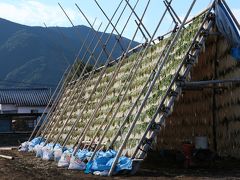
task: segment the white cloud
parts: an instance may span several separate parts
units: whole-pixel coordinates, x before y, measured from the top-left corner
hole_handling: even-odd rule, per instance
[[[67,19],[63,13],[58,5],[48,5],[38,2],[34,0],[19,0],[18,3],[12,4],[13,3],[0,2],[0,17],[6,19],[22,24],[34,26],[43,26],[44,21],[48,26],[71,26]],[[82,24],[81,16],[79,14],[76,10],[65,8],[67,9],[65,9],[69,16],[75,24]]]

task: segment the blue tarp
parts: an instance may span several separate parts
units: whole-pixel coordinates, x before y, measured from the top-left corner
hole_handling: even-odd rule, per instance
[[[216,1],[215,8],[216,20],[216,24],[218,28],[218,29],[231,44],[232,48],[231,50],[231,54],[235,59],[240,60],[240,35],[239,31],[240,31],[237,27],[229,12],[228,11],[221,1],[219,0],[220,1]]]
[[[109,150],[105,152],[102,151],[98,152],[97,157],[92,161],[91,162],[89,161],[86,166],[86,170],[85,173],[91,173],[95,171],[109,171],[115,158],[117,152],[113,150]],[[132,161],[131,159],[124,156],[123,156],[119,158],[118,163],[116,167],[115,171],[118,172],[122,170],[131,170],[132,168]]]

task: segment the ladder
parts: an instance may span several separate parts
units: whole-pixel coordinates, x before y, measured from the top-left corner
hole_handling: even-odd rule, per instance
[[[134,151],[133,155],[131,157],[133,164],[133,168],[131,174],[136,173],[141,163],[146,156],[149,149],[151,149],[153,141],[157,136],[167,117],[170,115],[171,111],[170,111],[173,106],[175,101],[180,94],[182,89],[181,83],[186,81],[191,69],[196,62],[196,60],[200,53],[201,52],[203,43],[204,43],[213,24],[214,18],[214,14],[211,13],[211,7],[206,15],[204,20],[194,38],[182,62],[179,66],[177,71],[172,79],[170,84],[153,117],[148,125],[146,130]],[[207,22],[207,29],[203,28]],[[182,75],[180,73],[184,67]],[[197,41],[198,37],[201,40]],[[165,101],[169,98],[168,102]],[[174,84],[176,85],[174,89]],[[159,119],[156,118],[159,117]]]
[[[133,168],[130,174],[134,174],[138,169],[140,164],[146,156],[149,149],[150,149],[155,138],[158,134],[167,117],[170,115],[170,111],[174,104],[174,102],[182,90],[179,82],[185,82],[190,71],[201,51],[204,42],[212,26],[214,17],[211,11],[213,9],[215,0],[206,14],[202,23],[195,34],[193,39],[179,65],[176,72],[167,88],[166,92],[160,102],[155,112],[139,142],[134,151],[133,155],[131,157],[133,164]],[[114,160],[108,175],[111,176],[115,174],[115,168],[126,144],[134,128],[145,103],[148,97],[152,90],[153,85],[155,84],[156,80],[160,74],[161,70],[164,65],[175,42],[177,41],[182,29],[191,10],[194,5],[195,1],[194,0],[188,12],[177,33],[164,58],[162,63],[158,69],[153,81],[142,103],[141,104],[140,109],[137,113],[127,132]],[[158,121],[156,121],[156,117],[160,117]],[[207,23],[207,28],[205,29],[204,27]],[[170,100],[166,101],[168,97]]]

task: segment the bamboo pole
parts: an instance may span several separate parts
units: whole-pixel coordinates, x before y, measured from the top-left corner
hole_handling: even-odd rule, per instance
[[[63,145],[64,147],[67,142],[70,136],[70,135],[75,127],[78,121],[79,120],[75,120],[75,121],[67,135],[65,139],[64,140]],[[111,19],[113,19],[118,10],[120,6],[123,1],[122,0],[118,7],[115,11]],[[106,42],[107,44],[108,42],[109,41],[111,36],[113,32],[112,30],[112,32],[109,36]],[[95,71],[94,70],[90,72],[90,76],[92,73],[93,75]],[[89,78],[89,82],[86,83],[86,88],[87,86],[87,85],[90,81],[90,80]],[[110,24],[108,24],[106,29],[107,31],[107,27],[108,28]],[[122,14],[125,10],[125,7],[122,12]],[[102,52],[101,52],[99,57],[100,57]],[[91,91],[93,92],[96,90]]]
[[[55,128],[63,115],[66,110],[66,109],[74,96],[77,92],[80,87],[79,86],[80,83],[82,82],[83,78],[82,78],[86,70],[87,66],[91,59],[93,57],[95,61],[94,67],[93,67],[94,69],[97,65],[97,63],[99,59],[95,60],[97,59],[93,56],[93,53],[90,53],[91,54],[87,61],[87,63],[85,65],[84,69],[81,73],[80,78],[79,77],[80,81],[79,82],[75,84],[75,89],[73,90],[75,90],[70,98],[68,99],[67,104],[63,111],[61,112],[60,116],[52,129],[48,135],[47,140],[46,139],[45,144],[47,143],[49,139],[51,134]],[[75,27],[71,20],[68,16],[65,11],[60,4],[59,5],[70,22],[73,26],[74,27]],[[99,39],[95,47],[93,52],[96,50],[97,46],[100,41]],[[91,43],[88,48],[87,46],[87,51],[90,52],[89,47],[90,49]],[[82,89],[84,89],[83,87]],[[95,39],[95,36],[94,37]],[[85,54],[86,56],[86,53]]]
[[[125,1],[131,10],[134,14],[138,20],[140,24],[141,24],[144,29],[151,40],[151,36],[149,32],[142,22],[141,20],[135,11],[130,4],[128,0],[125,0]]]
[[[88,101],[89,101],[91,97],[95,91],[102,78],[102,77],[105,72],[102,72],[101,78],[100,76],[97,81],[97,82],[94,87],[92,91],[91,92],[90,96],[88,97],[87,102],[84,103],[84,105],[83,109],[85,109]],[[68,140],[69,137],[71,132],[72,132],[76,125],[78,121],[78,118],[77,118],[71,128],[69,132],[64,140],[63,145],[65,145],[67,140]],[[89,83],[92,75],[93,75],[94,71],[92,71],[91,70],[90,75],[85,85],[86,88]],[[117,12],[119,8],[123,1],[124,0],[122,0],[119,5],[117,9],[115,11],[111,19],[113,19]],[[106,41],[106,45],[108,43],[112,35],[113,31],[113,29],[111,33],[108,37]],[[104,51],[104,49],[103,47],[99,55],[98,60],[99,60],[101,56],[103,51]],[[105,32],[108,28],[110,24],[110,23],[106,26],[105,30]],[[107,66],[109,62],[107,61],[106,60],[105,66]],[[99,43],[101,39],[103,35],[103,34],[102,35],[99,39]],[[81,94],[79,94],[78,98],[82,97],[81,96]],[[125,10],[125,7],[122,12],[122,14]],[[81,115],[83,111],[82,109],[80,115]],[[119,19],[116,24],[117,24],[120,19],[120,16]],[[63,127],[61,131],[63,131]],[[108,58],[109,60],[111,59],[109,58]],[[96,47],[97,49],[97,46]]]
[[[84,129],[83,134],[82,132],[82,136],[79,141],[79,143],[80,145],[83,140],[86,134],[88,129],[93,122],[96,115],[96,114],[100,108],[104,99],[105,99],[113,83],[113,82],[115,79],[119,71],[124,59],[126,58],[126,53],[119,62],[114,73],[103,94],[100,101],[99,102],[97,106],[94,111],[94,112],[89,121],[89,122]],[[126,27],[126,26],[130,19],[132,15],[132,13],[131,13],[128,19],[126,24],[122,30],[121,34],[119,35],[122,35]],[[129,50],[133,41],[133,39],[132,39],[128,46],[127,50]],[[138,2],[138,1],[137,2],[135,5],[134,10],[136,6]],[[134,37],[135,39],[135,37],[137,33],[135,33]],[[100,9],[102,10],[101,6]]]
[[[185,82],[181,84],[180,85],[180,86],[185,87],[204,87],[212,85],[230,84],[236,84],[240,83],[240,79],[236,78],[237,79],[229,79],[219,80],[215,80],[199,81]]]
[[[101,106],[102,101],[103,101],[107,94],[116,76],[117,75],[123,61],[126,57],[126,54],[124,54],[122,58],[122,59],[119,60],[118,64],[115,69],[112,77],[106,88],[102,97],[99,104],[97,105],[96,109],[95,109],[93,114],[88,122],[84,128],[84,129],[80,135],[78,139],[76,147],[73,153],[73,155],[75,155],[81,144],[87,131],[91,124],[94,120],[94,118],[97,112]],[[124,26],[120,35],[122,36],[123,33],[132,15],[132,13],[131,13]],[[132,39],[128,46],[127,50],[125,51],[128,51],[131,47],[133,40],[134,39]],[[113,53],[114,48],[115,50],[116,44],[118,42],[116,42],[113,48],[111,53]],[[136,7],[139,1],[140,0],[138,0],[135,5],[135,7]],[[107,68],[108,67],[105,67],[105,72]]]
[[[167,0],[165,0],[164,3],[167,7],[168,5],[170,9],[173,13],[177,19],[180,24],[182,23],[179,17],[172,7]]]
[[[162,16],[161,20],[160,18],[160,22],[157,26],[155,30],[149,43],[148,43],[146,48],[141,57],[139,57],[140,53],[140,51],[136,59],[140,58],[139,59],[136,63],[131,70],[129,74],[129,76],[125,82],[125,83],[122,88],[120,92],[118,97],[120,97],[123,90],[124,90],[125,85],[129,80],[129,83],[127,87],[123,96],[122,96],[120,101],[114,113],[109,121],[109,122],[104,130],[104,132],[100,139],[98,144],[95,149],[90,159],[90,162],[94,158],[106,134],[114,120],[122,103],[123,102],[128,90],[130,87],[135,75],[136,75],[137,70],[139,67],[140,63],[145,55],[150,46],[151,42],[152,40],[153,42],[153,37],[154,37],[161,24],[163,19],[166,14],[167,10],[166,10]],[[146,83],[144,87],[143,86],[142,91],[140,94],[145,91],[146,88],[148,83]],[[134,102],[136,102],[139,100],[140,96],[138,96],[138,99]],[[110,109],[109,114],[111,113],[112,109]],[[151,78],[149,78],[147,82],[148,82],[149,82]],[[136,71],[132,72],[134,68],[135,70]],[[103,121],[107,121],[107,116],[106,119]],[[96,134],[97,135],[98,131]],[[110,146],[111,148],[111,145]]]
[[[141,91],[134,103],[129,110],[119,129],[113,138],[113,139],[110,144],[110,148],[112,148],[114,144],[118,137],[121,133],[122,128],[124,127],[133,111],[141,97],[144,92],[145,92],[148,85],[151,81],[155,75],[155,70],[160,62],[160,58],[161,59],[160,57],[154,68],[152,69],[154,69],[150,75],[147,81]],[[150,39],[153,40],[153,37],[154,37],[157,32],[157,31],[162,23],[167,12],[167,9],[166,9],[163,14],[158,24],[156,29],[155,30],[154,34],[153,34],[154,36]],[[168,46],[171,41],[170,39],[169,41],[166,45],[164,49],[167,49]],[[163,51],[160,56],[161,58],[163,55]],[[172,2],[172,1],[173,0],[169,1]],[[171,31],[174,32],[176,31]],[[176,30],[176,27],[175,28]]]
[[[74,91],[73,91],[66,103],[67,103],[67,106],[69,104],[71,100],[74,96],[75,93],[77,92],[78,88],[81,88],[77,85],[82,82],[83,78],[82,78],[90,61],[91,57],[92,59],[92,54],[88,59],[86,64],[85,65],[85,66],[81,73],[79,79],[82,80],[75,84],[75,87],[79,87],[74,89],[76,90]],[[91,41],[87,48],[88,49],[90,48],[95,38],[95,36],[94,36]],[[46,133],[49,128],[50,128],[51,124],[49,122],[49,126],[46,128],[45,129],[42,136]],[[61,113],[60,111],[62,106],[63,106],[64,102],[62,102],[62,105],[59,109],[59,111],[55,113],[55,117],[60,113]],[[71,81],[73,80],[77,73],[77,70],[76,70],[73,75],[71,79]],[[56,125],[57,125],[59,119],[61,119],[60,117],[55,123],[54,128],[55,126]],[[88,51],[86,51],[83,57],[84,59],[85,57],[86,56]],[[80,54],[81,51],[80,50],[76,58],[77,60],[77,58]],[[84,42],[81,49],[85,46],[85,42]],[[64,110],[63,109],[62,113],[62,115],[65,110],[65,107]],[[53,123],[54,117],[54,116],[51,117],[53,117],[52,121]],[[101,23],[99,27],[100,29],[101,25]],[[92,30],[91,28],[90,31]],[[60,115],[61,117],[61,114]],[[51,135],[51,132],[50,133]]]
[[[192,43],[189,47],[186,54],[178,68],[177,73],[176,71],[175,75],[171,81],[171,82],[167,90],[167,91],[161,101],[147,128],[147,129],[141,139],[139,144],[135,149],[134,154],[133,152],[132,158],[135,158],[137,152],[140,146],[147,134],[150,129],[153,122],[154,122],[160,111],[160,109],[163,105],[173,85],[177,79],[178,76],[181,69],[184,65],[186,57],[187,59],[193,47],[194,43],[197,39],[199,35],[202,30],[202,28],[204,25],[213,6],[213,4],[209,9],[207,15],[206,14],[205,18],[198,31],[195,35],[193,39]],[[187,69],[184,73],[185,77],[188,74],[190,69]],[[209,24],[208,28],[212,27],[211,26],[211,24]],[[169,105],[170,104],[174,102],[169,101]],[[165,117],[163,114],[162,119]],[[144,149],[143,151],[147,150],[148,149]],[[200,43],[203,41],[202,39]],[[159,123],[163,123],[162,121]],[[142,158],[143,154],[142,156],[139,158]],[[177,97],[172,98],[173,99]]]
[[[172,43],[170,45],[163,59],[161,64],[156,73],[154,78],[149,87],[147,92],[135,117],[126,135],[124,140],[121,145],[120,148],[117,153],[116,157],[115,157],[112,165],[108,175],[110,176],[113,175],[114,171],[120,157],[124,147],[126,144],[134,127],[146,102],[149,96],[156,81],[159,76],[163,66],[165,63],[167,59],[169,54],[173,47],[175,42],[177,41],[180,35],[182,29],[196,1],[197,0],[193,0],[193,1],[183,21],[183,22],[179,28],[179,29],[174,38]]]
[[[60,89],[54,102],[46,117],[44,118],[42,126],[40,128],[37,133],[35,137],[39,136],[42,129],[45,125],[47,121],[48,118],[49,120],[50,115],[52,112],[56,107],[58,102],[61,97],[62,96],[60,96],[66,87],[65,88],[69,75],[70,77],[70,74],[73,69],[74,65],[77,61],[80,54],[80,53],[85,45],[90,34],[91,28],[88,32],[87,36],[84,41],[84,42],[79,50],[77,55],[72,66],[68,72],[68,68],[65,72],[67,75],[64,79],[64,74],[62,77],[58,85],[58,86],[54,92],[52,97],[51,98],[47,107],[50,105],[51,101],[53,101],[54,97],[57,92],[58,87],[60,87]],[[37,127],[41,121],[41,119],[44,117],[41,117],[37,124],[28,141],[30,141],[30,140],[35,132]],[[80,64],[77,68],[74,74],[73,75],[71,81],[74,78],[82,63],[80,63]],[[46,107],[44,110],[43,116],[44,115],[47,109]],[[61,85],[60,85],[62,81],[63,81],[62,87]],[[47,28],[46,24],[44,22],[45,27]],[[96,20],[95,18],[94,23],[95,25]]]
[[[72,115],[78,103],[78,102],[82,96],[81,96],[86,86],[84,85],[81,89],[75,103],[70,112],[70,113],[67,118],[64,124],[59,132],[58,136],[55,141],[54,143],[54,147],[56,145],[57,141],[58,141],[60,136],[62,132],[66,126]],[[78,86],[76,87],[75,85],[75,89],[77,89],[75,94],[73,94],[71,100],[70,99],[69,104],[73,99],[77,93],[79,88],[80,88],[80,86]],[[98,59],[95,63],[94,68],[97,66],[98,62]],[[90,80],[92,76],[89,76],[88,80],[87,78],[87,82],[90,81]],[[101,26],[101,23],[98,29],[99,30]],[[94,50],[95,52],[95,47]],[[82,82],[81,80],[80,82]],[[94,37],[95,39],[95,36]],[[96,46],[97,48],[97,45]],[[66,107],[67,109],[67,106]]]

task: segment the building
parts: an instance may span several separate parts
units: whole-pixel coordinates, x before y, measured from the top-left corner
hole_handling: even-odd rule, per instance
[[[0,89],[0,132],[19,132],[23,131],[27,132],[32,130],[36,124],[38,120],[44,111],[50,100],[51,96],[51,90],[48,88],[28,88],[24,89]],[[45,112],[46,113],[48,112],[48,108]]]

